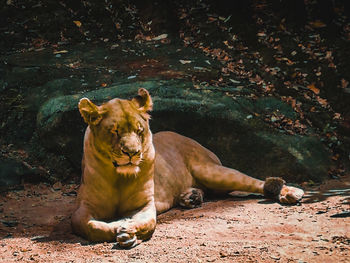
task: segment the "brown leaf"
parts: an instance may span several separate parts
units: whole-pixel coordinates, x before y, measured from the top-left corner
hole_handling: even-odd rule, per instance
[[[217,18],[212,17],[208,17],[209,24],[211,22],[217,21]]]
[[[341,119],[342,118],[340,113],[334,113],[333,119]]]
[[[158,35],[158,36],[151,39],[154,41],[162,40],[168,37],[168,34],[160,34],[162,35]]]
[[[326,54],[325,59],[331,59],[332,57],[332,51],[327,51]]]
[[[266,35],[266,33],[264,32],[258,32],[257,35],[259,37],[265,37]]]
[[[314,21],[308,23],[314,28],[322,28],[327,26],[326,24],[319,20]]]
[[[60,50],[58,51],[54,51],[53,54],[61,54],[68,53],[68,51],[66,50]]]
[[[82,25],[83,24],[79,21],[73,21],[73,22],[76,26],[80,28]]]
[[[341,86],[343,89],[347,88],[347,87],[349,83],[347,80],[343,79],[341,79]]]
[[[306,87],[312,91],[317,95],[321,92],[320,91],[318,88],[317,89],[314,83],[311,84]]]
[[[328,106],[328,103],[326,99],[321,98],[318,96],[316,96],[317,101],[324,107]]]
[[[189,64],[193,62],[190,60],[179,60],[181,64]]]
[[[332,160],[338,160],[339,158],[339,154],[335,154],[337,155],[332,156]]]

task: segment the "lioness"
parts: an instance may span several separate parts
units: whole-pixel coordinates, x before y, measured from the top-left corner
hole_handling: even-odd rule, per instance
[[[273,198],[287,204],[296,203],[301,199],[304,193],[301,189],[286,186],[281,178],[268,178],[264,181],[252,178],[236,170],[222,166],[217,156],[210,151],[191,139],[172,132],[158,132],[153,138],[149,126],[149,112],[152,108],[152,100],[147,90],[139,89],[138,96],[130,100],[114,99],[100,106],[96,106],[87,98],[80,99],[79,110],[87,125],[84,141],[84,154],[82,162],[82,180],[77,199],[78,206],[72,217],[72,227],[74,232],[91,241],[95,242],[116,240],[121,247],[131,247],[143,240],[150,238],[156,227],[156,215],[178,205],[189,208],[198,207],[201,203],[205,192],[212,190],[216,192],[228,192],[236,190],[263,194],[268,198]]]

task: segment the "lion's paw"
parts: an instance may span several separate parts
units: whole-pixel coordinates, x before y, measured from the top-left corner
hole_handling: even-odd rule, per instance
[[[180,203],[179,201],[180,206],[187,208],[193,208],[200,207],[203,201],[204,192],[200,189],[194,188],[189,188],[189,189],[180,195]]]
[[[288,186],[284,185],[281,190],[280,194],[279,195],[279,199],[280,203],[287,204],[294,204],[299,202],[302,198],[304,194],[304,192],[302,189],[290,186]]]
[[[121,228],[117,230],[116,241],[117,241],[119,246],[123,248],[131,248],[136,246],[137,244],[137,238],[136,234],[132,231],[128,231],[126,228],[122,227]]]

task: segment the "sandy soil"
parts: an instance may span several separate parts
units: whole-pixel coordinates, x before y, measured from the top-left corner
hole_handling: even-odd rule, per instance
[[[25,185],[24,190],[8,193],[0,197],[0,262],[7,262],[246,262],[349,262],[350,250],[350,220],[346,217],[330,217],[349,210],[350,178],[330,181],[326,184],[314,187],[307,192],[307,196],[299,206],[283,206],[277,203],[268,201],[259,196],[237,197],[229,197],[225,199],[207,201],[199,208],[191,210],[173,209],[159,216],[157,228],[151,239],[130,250],[121,250],[114,243],[91,244],[71,233],[70,218],[73,209],[77,185],[73,184],[62,185],[58,182],[53,186],[43,185]]]

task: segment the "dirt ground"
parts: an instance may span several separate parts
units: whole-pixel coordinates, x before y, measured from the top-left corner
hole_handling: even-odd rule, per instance
[[[130,250],[121,250],[114,243],[92,244],[72,234],[70,226],[70,216],[74,208],[77,185],[56,183],[52,186],[43,184],[35,185],[25,185],[24,189],[0,196],[0,262],[7,262],[298,262],[348,262],[350,254],[350,222],[348,216],[350,200],[350,177],[345,177],[340,180],[331,180],[322,185],[309,187],[303,202],[296,206],[284,206],[264,199],[260,196],[234,196],[219,200],[210,200],[205,202],[202,207],[190,210],[176,208],[158,216],[158,223],[156,231],[151,239]]]

